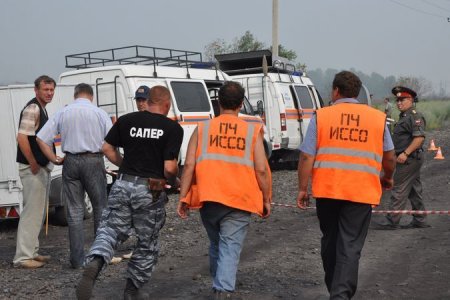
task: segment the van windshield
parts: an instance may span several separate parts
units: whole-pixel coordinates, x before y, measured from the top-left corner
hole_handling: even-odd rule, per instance
[[[174,94],[176,103],[179,111],[184,112],[209,112],[211,109],[208,96],[204,87],[200,82],[177,82],[175,81],[170,83],[172,89]]]
[[[294,85],[295,91],[300,102],[300,105],[302,109],[314,109],[313,98],[312,100],[311,95],[307,87],[306,86],[302,86]]]

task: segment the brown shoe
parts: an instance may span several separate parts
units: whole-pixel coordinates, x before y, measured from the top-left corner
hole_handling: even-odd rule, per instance
[[[32,259],[39,262],[47,263],[51,258],[51,256],[47,255],[38,255]]]
[[[27,260],[25,260],[18,263],[14,265],[15,267],[29,269],[33,269],[42,267],[46,263],[41,262],[31,259]]]

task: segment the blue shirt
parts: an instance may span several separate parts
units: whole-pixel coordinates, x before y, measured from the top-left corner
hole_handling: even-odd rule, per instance
[[[310,123],[309,123],[305,138],[302,144],[300,145],[299,150],[308,154],[315,156],[317,149],[317,135],[316,114],[311,119]],[[389,130],[386,125],[384,132],[383,151],[390,151],[394,149],[393,142]],[[346,98],[342,99],[338,99],[333,105],[336,105],[340,103],[360,103],[356,99],[350,98]]]
[[[104,138],[112,126],[111,120],[107,113],[93,104],[89,99],[79,98],[72,103],[64,107],[51,117],[40,131],[37,136],[39,138],[49,145],[53,143],[54,138],[57,134],[61,134],[61,148],[62,152],[69,152],[73,154],[88,152],[96,153],[101,152]]]

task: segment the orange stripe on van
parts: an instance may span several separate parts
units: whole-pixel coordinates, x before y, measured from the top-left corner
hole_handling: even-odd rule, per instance
[[[315,111],[315,109],[299,109],[301,110],[295,109],[286,109],[286,118],[290,120],[296,119],[296,120],[300,118],[301,119],[309,119],[314,115]]]
[[[195,124],[199,122],[205,121],[210,119],[210,117],[208,116],[183,116],[183,120],[179,119],[181,118],[174,119],[181,125],[190,125]]]

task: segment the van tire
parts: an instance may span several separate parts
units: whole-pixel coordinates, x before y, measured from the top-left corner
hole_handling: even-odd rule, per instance
[[[65,206],[61,206],[55,207],[55,211],[53,215],[53,219],[57,225],[63,226],[67,226],[68,225],[67,218],[67,205],[63,205]],[[93,216],[93,208],[88,196],[85,193],[85,195],[84,219],[91,219]]]

